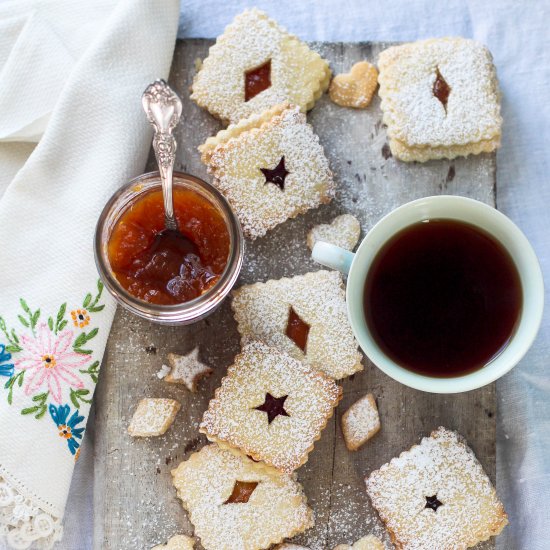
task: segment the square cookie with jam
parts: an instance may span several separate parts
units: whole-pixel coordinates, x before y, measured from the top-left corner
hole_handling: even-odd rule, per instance
[[[424,162],[431,159],[448,158],[494,151],[500,144],[502,119],[500,113],[500,95],[496,73],[491,54],[487,48],[479,42],[458,37],[432,39],[391,47],[381,53],[378,59],[381,106],[393,156],[401,160]]]
[[[508,522],[506,513],[488,477],[472,451],[457,433],[440,427],[420,443],[370,474],[366,481],[367,493],[391,535],[392,541],[398,549],[409,550],[424,548],[447,550],[464,550],[499,534]]]
[[[331,75],[328,63],[296,37],[290,34],[264,13],[256,9],[249,9],[237,16],[212,47],[193,81],[191,98],[199,105],[226,123],[234,123],[255,113],[260,113],[279,103],[287,101],[299,106],[303,112],[312,108],[316,101],[328,87]]]
[[[199,537],[204,550],[257,550],[268,548],[313,526],[313,514],[308,505],[302,488],[293,475],[281,475],[258,470],[253,461],[243,455],[238,456],[215,445],[208,445],[193,454],[172,471],[173,483],[195,529],[195,535]]]
[[[280,104],[260,115],[256,115],[224,130],[206,141],[199,149],[210,174],[214,177],[213,183],[227,199],[236,212],[246,236],[253,239],[264,235],[269,230],[285,221],[331,200],[335,192],[333,176],[318,137],[296,105]]]
[[[321,372],[315,370],[278,349],[272,348],[259,341],[246,344],[227,372],[203,416],[199,430],[212,441],[223,447],[242,453],[263,464],[257,464],[258,468],[290,473],[306,462],[309,454],[341,398],[342,390],[334,381]]]
[[[320,270],[302,275],[243,286],[233,292],[232,307],[243,345],[250,340],[260,340],[287,353],[300,361],[304,361],[316,369],[337,380],[349,376],[363,368],[357,342],[347,316],[344,285],[341,275],[335,271]]]

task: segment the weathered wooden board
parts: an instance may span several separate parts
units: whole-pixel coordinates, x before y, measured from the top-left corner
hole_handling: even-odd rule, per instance
[[[206,442],[197,429],[204,408],[239,348],[239,337],[227,301],[213,316],[192,326],[171,328],[155,326],[119,310],[116,315],[96,395],[95,548],[119,550],[146,549],[178,532],[192,533],[192,529],[171,485],[170,470]],[[364,477],[441,424],[464,434],[491,477],[495,479],[495,385],[460,395],[432,395],[409,389],[390,379],[365,359],[365,371],[343,382],[344,398],[304,467],[298,473],[316,515],[316,526],[297,540],[313,550],[333,548],[337,543],[350,542],[370,532],[383,536],[388,548],[392,547],[381,524],[370,505],[364,489]],[[299,274],[320,268],[311,260],[305,243],[308,228],[348,211],[360,218],[364,233],[383,215],[411,199],[437,194],[457,194],[495,204],[495,159],[493,155],[409,165],[389,157],[378,98],[366,111],[356,111],[335,106],[325,95],[308,116],[324,146],[339,185],[338,195],[333,203],[279,226],[265,237],[247,245],[246,258],[239,284]],[[209,180],[195,147],[219,129],[219,123],[189,100],[189,86],[194,75],[194,59],[205,57],[210,40],[186,40],[177,43],[170,81],[183,99],[182,123],[176,132],[179,145],[177,168]],[[125,430],[139,398],[144,397],[176,397],[183,407],[167,435],[149,440],[132,440]],[[376,394],[382,422],[381,432],[357,453],[347,452],[341,435],[340,418],[349,405],[369,390]],[[169,352],[186,353],[199,344],[201,359],[215,369],[215,374],[201,385],[201,391],[195,395],[160,380],[155,376]],[[354,62],[363,59],[374,61],[387,44],[323,44],[312,45],[329,60],[334,72],[347,71]],[[495,548],[491,541],[481,548]]]

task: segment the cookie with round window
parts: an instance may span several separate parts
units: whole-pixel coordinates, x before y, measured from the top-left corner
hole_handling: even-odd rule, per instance
[[[283,352],[258,341],[254,341],[245,345],[228,370],[203,416],[199,431],[219,445],[252,458],[260,469],[276,470],[286,473],[291,473],[307,461],[308,456],[342,396],[342,390],[331,378]]]
[[[237,322],[242,345],[251,340],[260,340],[289,354],[299,360],[305,362],[336,380],[349,376],[363,368],[357,342],[347,316],[344,285],[341,275],[335,271],[320,270],[302,275],[243,286],[233,292],[231,305]]]
[[[500,94],[496,73],[491,54],[486,46],[476,41],[458,37],[430,39],[391,47],[381,52],[378,60],[381,106],[389,140],[389,146],[394,157],[404,161],[415,161],[424,162],[431,159],[450,158],[493,151],[500,145],[502,118],[500,114]]]
[[[172,471],[173,483],[194,527],[196,534],[205,550],[261,550],[298,534],[313,526],[313,515],[301,486],[293,476],[259,470],[251,459],[243,455],[237,455],[216,445],[207,445],[191,456]]]
[[[327,61],[296,37],[290,34],[275,21],[258,9],[249,9],[238,15],[210,49],[207,57],[202,63],[193,81],[191,98],[200,106],[225,123],[235,123],[255,113],[261,113],[279,103],[286,101],[298,105],[302,112],[311,109],[329,85],[331,74]]]
[[[199,149],[201,157],[213,179],[213,183],[227,199],[237,214],[245,235],[252,239],[263,236],[268,231],[289,219],[331,201],[335,193],[335,184],[326,156],[317,136],[298,107],[285,103],[276,106],[260,115],[254,115],[208,139]]]
[[[367,493],[389,532],[397,549],[408,550],[422,548],[464,550],[499,534],[508,522],[506,513],[489,478],[473,452],[456,432],[440,427],[412,448],[370,474],[366,480]]]

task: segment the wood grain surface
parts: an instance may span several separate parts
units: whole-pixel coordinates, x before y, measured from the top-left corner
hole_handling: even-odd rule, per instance
[[[207,442],[197,431],[201,416],[228,366],[239,349],[239,336],[227,301],[212,316],[190,327],[161,327],[142,320],[119,309],[111,332],[96,394],[94,525],[94,548],[120,550],[147,549],[177,533],[194,532],[172,488],[170,470]],[[495,425],[496,403],[494,383],[480,390],[454,395],[432,395],[407,388],[387,377],[365,358],[363,372],[343,381],[344,398],[304,467],[297,472],[317,517],[315,527],[295,540],[314,550],[331,550],[336,544],[353,541],[370,532],[382,536],[388,549],[392,547],[381,523],[369,503],[364,486],[364,477],[441,425],[457,430],[464,435],[494,482],[495,478]],[[377,96],[367,110],[352,110],[333,105],[326,94],[307,116],[324,146],[339,188],[335,201],[277,227],[263,238],[247,244],[245,262],[238,285],[321,269],[311,259],[306,243],[307,232],[314,224],[330,222],[336,215],[349,212],[360,218],[363,236],[382,216],[403,203],[428,195],[449,194],[468,196],[494,206],[496,189],[494,154],[421,164],[403,164],[390,157]],[[183,116],[177,131],[178,148],[176,168],[209,180],[196,147],[221,127],[219,123],[189,100],[189,87],[195,72],[195,59],[205,57],[211,40],[186,40],[177,42],[170,81],[183,100]],[[173,397],[182,403],[182,410],[165,436],[143,440],[131,438],[125,430],[140,397]],[[359,451],[351,454],[343,443],[340,420],[347,407],[368,391],[376,395],[382,424],[381,431]],[[198,394],[190,394],[184,387],[168,384],[155,376],[169,352],[187,353],[199,344],[201,359],[215,370],[213,376],[201,383]],[[363,59],[376,62],[379,52],[390,44],[354,43],[311,44],[329,61],[334,72],[348,71],[352,64]],[[495,548],[492,541],[479,546],[484,549]]]

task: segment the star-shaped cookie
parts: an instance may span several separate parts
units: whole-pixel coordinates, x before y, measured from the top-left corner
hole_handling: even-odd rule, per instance
[[[174,485],[195,529],[195,535],[201,539],[201,543],[205,550],[247,550],[268,548],[313,526],[313,515],[308,505],[301,486],[292,475],[276,474],[258,469],[252,460],[243,455],[239,456],[216,445],[207,445],[184,461],[172,472]]]
[[[165,382],[183,384],[192,392],[196,392],[198,383],[201,379],[213,373],[212,369],[200,361],[198,357],[199,352],[199,348],[197,347],[186,355],[178,355],[173,353],[169,353],[167,359],[172,371],[164,377]]]

